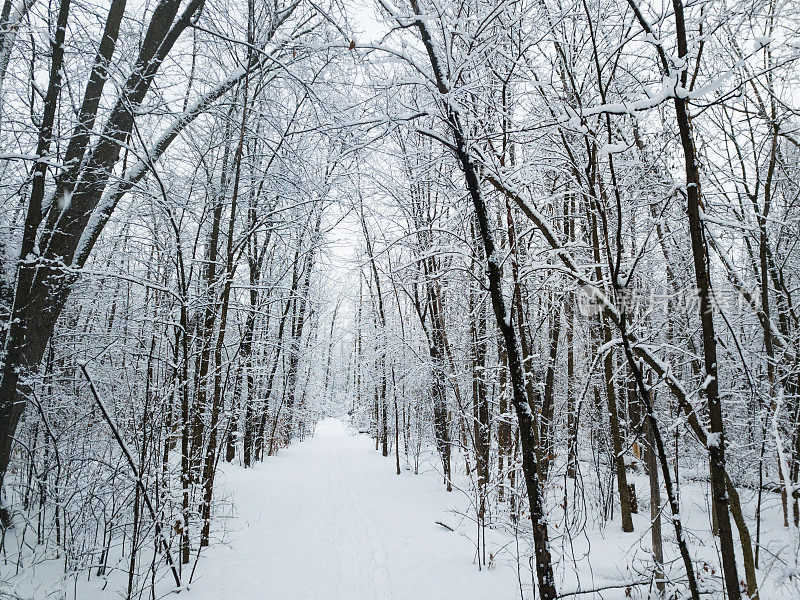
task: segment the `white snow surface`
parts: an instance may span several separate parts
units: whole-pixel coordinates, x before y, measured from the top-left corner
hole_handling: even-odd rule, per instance
[[[204,549],[195,567],[196,547],[192,547],[192,561],[182,569],[184,588],[176,595],[167,569],[160,569],[155,597],[185,600],[506,600],[533,598],[528,558],[531,547],[522,532],[518,548],[511,531],[487,529],[487,556],[494,567],[478,569],[468,495],[469,485],[463,473],[456,475],[452,494],[444,490],[435,449],[422,451],[419,476],[407,469],[401,453],[401,475],[395,475],[394,456],[382,457],[369,436],[356,433],[338,419],[321,420],[313,437],[291,445],[249,470],[235,464],[222,464],[218,471],[211,547]],[[568,518],[579,527],[583,509],[576,505],[570,483],[565,491],[563,478],[549,481],[546,502],[557,589],[562,593],[603,588],[602,592],[580,594],[586,600],[641,600],[647,597],[650,570],[648,477],[633,471],[627,480],[639,490],[639,513],[634,515],[635,534],[621,533],[618,516],[603,526],[593,504],[582,532],[564,530],[563,502],[569,498]],[[37,559],[27,555],[18,574],[13,554],[0,559],[0,599],[49,600],[109,600],[125,597],[128,558],[115,553],[106,576],[90,576],[86,569],[63,575],[64,560],[45,547],[34,547]],[[712,600],[722,600],[716,540],[710,533],[708,468],[701,463],[695,470],[684,466],[680,485],[681,513],[700,585]],[[757,575],[762,598],[798,598],[796,543],[782,524],[780,494],[768,493],[763,496],[761,543],[765,553]],[[684,576],[666,511],[662,518],[668,578],[682,581]],[[739,491],[753,533],[757,491],[741,487]],[[6,532],[8,548],[19,547],[19,533],[29,528],[16,527]],[[582,469],[591,468],[586,454],[581,459]],[[456,530],[450,531],[435,522],[439,521]],[[591,483],[586,496],[596,493]],[[644,583],[628,590],[630,582]]]
[[[245,600],[256,599],[305,600],[313,598],[336,600],[435,600],[439,599],[482,600],[519,598],[516,571],[505,565],[479,571],[472,541],[435,523],[440,520],[455,528],[459,521],[451,512],[457,493],[447,493],[437,475],[431,472],[415,476],[410,470],[395,475],[393,457],[384,458],[375,452],[373,440],[364,435],[355,435],[339,420],[327,419],[319,423],[314,437],[285,449],[251,470],[228,465],[217,475],[234,504],[235,517],[224,524],[227,539],[205,551],[189,590],[177,596],[186,600]]]

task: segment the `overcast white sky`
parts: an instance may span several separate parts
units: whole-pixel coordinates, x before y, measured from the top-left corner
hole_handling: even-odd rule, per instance
[[[351,16],[351,22],[354,29],[362,35],[356,42],[362,43],[378,41],[386,30],[386,25],[381,23],[377,10],[376,2],[373,0],[349,0],[347,5]]]

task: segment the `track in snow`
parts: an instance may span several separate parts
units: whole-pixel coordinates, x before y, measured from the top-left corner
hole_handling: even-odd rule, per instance
[[[434,474],[413,475],[409,470],[395,476],[393,461],[379,456],[369,437],[352,435],[340,421],[329,419],[319,423],[315,437],[282,450],[280,455],[253,469],[225,466],[218,477],[234,503],[237,517],[226,523],[226,544],[218,544],[205,552],[186,598],[190,600],[443,600],[506,600],[520,597],[515,572],[505,566],[479,572],[473,562],[474,548],[468,539],[434,524],[438,520],[454,521],[449,511],[455,503],[455,496],[446,493]]]

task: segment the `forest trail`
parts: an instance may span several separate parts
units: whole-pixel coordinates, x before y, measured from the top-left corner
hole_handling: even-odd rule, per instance
[[[251,470],[227,465],[218,475],[225,488],[220,495],[233,501],[235,517],[224,524],[226,538],[206,551],[186,598],[193,600],[441,600],[455,598],[462,600],[516,599],[520,595],[515,571],[505,565],[481,572],[473,562],[474,548],[469,538],[435,524],[439,520],[455,525],[461,520],[449,510],[457,503],[456,492],[446,493],[435,472],[416,475],[404,469],[400,477],[392,470],[394,457],[384,458],[375,452],[373,440],[364,435],[355,435],[339,420],[327,419],[319,423],[314,437],[285,449]]]

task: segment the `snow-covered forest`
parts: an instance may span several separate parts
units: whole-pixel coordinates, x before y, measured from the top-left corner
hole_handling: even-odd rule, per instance
[[[34,600],[418,599],[437,600],[800,599],[800,8],[795,0],[0,0],[0,598]]]

